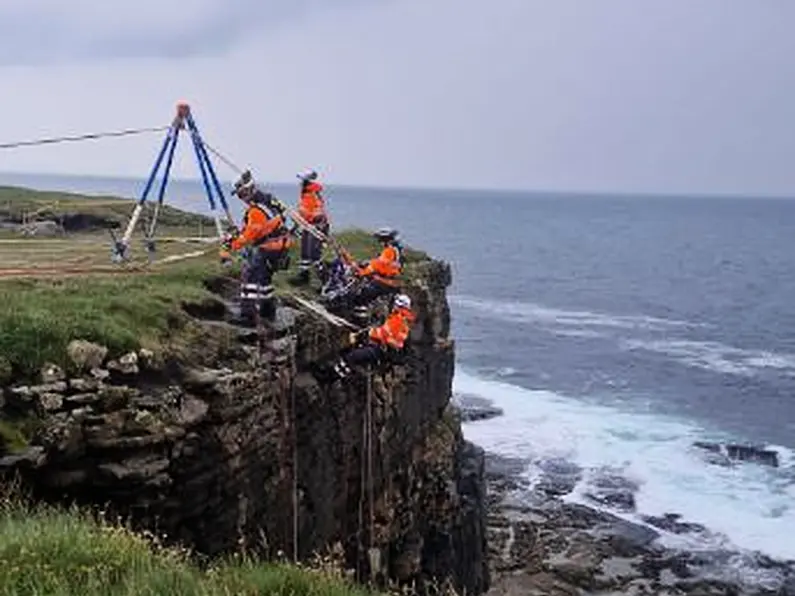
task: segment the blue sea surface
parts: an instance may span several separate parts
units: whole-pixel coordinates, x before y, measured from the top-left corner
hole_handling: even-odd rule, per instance
[[[603,196],[339,187],[330,184],[327,195],[335,227],[394,225],[406,241],[452,263],[454,279],[450,294],[457,351],[456,391],[480,395],[506,409],[505,417],[466,426],[466,435],[492,451],[522,456],[535,463],[550,457],[564,457],[595,473],[604,466],[619,468],[639,484],[638,514],[679,513],[722,534],[731,544],[795,560],[795,541],[788,539],[787,528],[795,528],[795,488],[791,455],[795,441],[795,201],[758,198],[731,198]],[[760,443],[780,453],[780,468],[748,465],[727,468],[707,463],[689,447],[696,440]],[[144,181],[53,176],[0,175],[0,183],[137,197]],[[166,201],[177,207],[208,211],[200,182],[173,181]],[[296,202],[297,187],[276,185],[271,189],[288,202]]]

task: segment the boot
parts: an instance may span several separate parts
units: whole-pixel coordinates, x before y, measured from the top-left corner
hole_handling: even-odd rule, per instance
[[[370,315],[368,306],[356,306],[353,310],[353,317],[355,322],[361,327],[366,327],[369,322],[369,315]]]
[[[289,279],[289,283],[294,286],[305,285],[309,283],[310,279],[310,274],[308,270],[300,270],[296,275]]]

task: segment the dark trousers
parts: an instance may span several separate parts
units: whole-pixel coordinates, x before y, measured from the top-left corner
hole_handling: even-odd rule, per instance
[[[275,290],[272,284],[273,274],[277,271],[279,263],[283,255],[283,251],[268,251],[254,248],[249,251],[241,277],[240,294],[241,314],[251,325],[255,325],[257,310],[262,319],[272,320],[275,315],[275,303],[274,296]]]
[[[343,355],[334,367],[334,372],[338,378],[343,379],[350,375],[352,371],[351,367],[358,365],[377,364],[384,358],[386,352],[380,345],[372,343],[368,343],[364,345],[353,349]]]
[[[398,288],[381,282],[375,279],[371,279],[364,282],[355,292],[351,297],[350,304],[352,305],[355,317],[362,323],[368,320],[369,306],[375,300],[383,296],[388,296],[397,293]]]
[[[320,262],[322,255],[323,243],[308,231],[303,229],[301,237],[301,254],[298,268],[301,273],[307,272],[308,273],[312,266],[316,266]],[[324,234],[328,234],[329,225],[325,218],[322,218],[317,220],[310,222],[315,228]]]

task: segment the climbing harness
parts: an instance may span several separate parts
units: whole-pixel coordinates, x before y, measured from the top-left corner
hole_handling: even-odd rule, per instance
[[[227,217],[227,227],[232,228],[236,225],[217,176],[208,155],[189,105],[185,102],[178,102],[176,115],[170,126],[141,195],[134,209],[122,238],[118,241],[111,231],[113,241],[112,260],[116,262],[126,261],[129,257],[128,252],[129,242],[140,217],[147,198],[164,158],[168,152],[165,168],[158,194],[158,198],[149,228],[145,233],[144,241],[151,260],[155,251],[154,236],[159,212],[162,206],[169,175],[180,132],[185,129],[189,131],[210,207],[215,220],[219,239],[223,240],[226,231],[216,208],[216,203],[213,197],[213,189],[217,193],[218,199]]]

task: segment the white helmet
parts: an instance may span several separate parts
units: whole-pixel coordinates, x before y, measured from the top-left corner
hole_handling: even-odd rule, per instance
[[[297,174],[297,178],[303,181],[313,181],[317,179],[318,175],[316,171],[311,169],[307,169]]]
[[[405,294],[400,294],[395,297],[394,302],[394,308],[402,308],[411,309],[411,300],[409,296]]]

